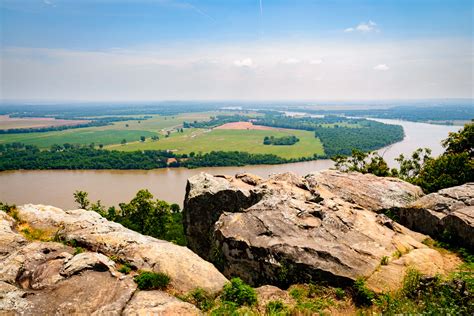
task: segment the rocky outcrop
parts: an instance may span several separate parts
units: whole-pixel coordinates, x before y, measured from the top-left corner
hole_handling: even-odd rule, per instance
[[[423,196],[423,192],[421,188],[396,178],[386,177],[380,177],[370,174],[363,174],[356,172],[352,172],[346,173],[334,170],[326,170],[313,173],[305,177],[311,189],[316,190],[323,188],[327,189],[333,194],[350,203],[358,205],[368,210],[378,212],[406,206],[410,203]]]
[[[377,282],[370,282],[371,277],[383,279],[384,275],[396,272],[398,285],[407,269],[413,262],[428,262],[422,269],[428,274],[444,273],[443,257],[420,242],[427,237],[403,227],[377,211],[407,204],[421,194],[420,188],[393,179],[383,180],[374,179],[372,175],[350,174],[343,180],[344,174],[328,171],[301,178],[291,173],[272,176],[266,180],[252,181],[243,181],[243,177],[214,176],[202,173],[189,179],[184,207],[186,230],[190,247],[204,258],[213,261],[226,276],[239,276],[252,285],[274,284],[279,285],[322,280],[335,284],[349,284],[360,277],[367,278],[372,285]],[[364,192],[363,184],[378,181],[367,193],[360,193],[368,199],[374,197],[375,201],[356,203],[357,191]],[[403,268],[379,272],[382,260],[387,261],[388,266],[397,265]],[[389,287],[373,285],[372,289],[381,290]],[[342,183],[352,188],[345,194]],[[336,179],[335,184],[331,184],[332,177]]]
[[[400,223],[412,229],[429,235],[436,238],[453,238],[468,247],[474,250],[474,183],[466,183],[466,184],[441,190],[437,192],[429,194],[417,200],[405,207],[398,209],[396,213]]]
[[[171,285],[177,292],[187,292],[199,287],[211,293],[220,291],[227,280],[212,264],[203,260],[189,249],[185,247],[178,246],[172,243],[143,235],[128,229],[117,223],[108,221],[94,211],[78,210],[65,211],[51,206],[35,205],[25,205],[18,208],[18,216],[33,228],[48,231],[66,241],[73,241],[83,247],[102,253],[108,256],[113,256],[125,260],[138,269],[148,270],[156,272],[164,272],[171,277]]]
[[[210,264],[186,248],[139,234],[102,218],[97,213],[82,210],[66,211],[49,206],[35,205],[24,205],[15,210],[17,221],[0,210],[0,308],[1,314],[48,315],[58,314],[63,315],[77,314],[84,315],[144,315],[173,315],[177,314],[194,315],[200,314],[199,310],[189,303],[182,302],[164,291],[139,291],[133,279],[134,271],[129,275],[117,272],[118,264],[110,259],[128,263],[136,269],[141,269],[167,273],[173,281],[167,290],[173,293],[182,293],[200,287],[212,293],[220,291],[227,279]],[[31,236],[38,236],[41,240],[31,240]],[[72,248],[71,243],[85,248]],[[21,231],[25,232],[27,239],[22,236]]]

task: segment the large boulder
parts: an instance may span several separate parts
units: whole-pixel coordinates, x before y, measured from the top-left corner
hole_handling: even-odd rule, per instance
[[[140,269],[166,273],[171,277],[171,286],[178,292],[187,292],[199,287],[213,294],[220,291],[227,280],[212,264],[204,260],[187,248],[165,241],[143,235],[128,229],[117,223],[108,221],[95,212],[83,210],[74,210],[66,211],[50,206],[28,204],[18,208],[18,215],[22,220],[35,229],[39,229],[51,232],[56,237],[69,241],[73,241],[81,246],[109,256],[114,256],[123,260]]]
[[[389,195],[382,199],[378,195],[376,202],[364,204],[366,207],[354,202],[354,197],[341,196],[340,188],[334,194],[330,185],[319,185],[316,174],[303,178],[290,173],[272,176],[265,180],[243,182],[243,177],[214,176],[202,173],[188,180],[184,211],[187,237],[191,248],[204,258],[213,261],[227,277],[238,276],[253,285],[273,284],[279,285],[322,280],[334,284],[346,285],[361,277],[370,278],[380,266],[383,258],[390,264],[402,264],[405,268],[414,260],[396,261],[398,254],[408,254],[416,258],[438,257],[437,263],[427,264],[426,271],[444,274],[444,266],[436,264],[443,261],[440,254],[421,243],[426,236],[411,231],[375,211],[406,203],[420,193],[416,187],[406,185],[408,193],[403,193],[404,184],[398,181],[388,181],[385,188],[377,188],[378,192],[391,192],[394,201],[390,202]],[[349,179],[362,179],[365,175],[348,174]],[[396,280],[398,286],[405,269],[397,269],[401,277]],[[377,186],[383,186],[385,182],[379,181]],[[359,190],[363,191],[362,184],[358,184]],[[338,174],[339,179],[345,174]]]
[[[441,190],[437,192],[426,195],[408,205],[397,210],[396,214],[400,223],[414,230],[430,235],[435,238],[453,238],[468,247],[474,250],[474,183],[466,183],[466,184]]]
[[[323,188],[327,189],[339,197],[348,202],[356,204],[368,210],[379,212],[406,206],[410,203],[423,196],[423,192],[421,188],[396,178],[388,177],[378,177],[372,174],[363,174],[356,172],[352,172],[346,173],[334,170],[324,170],[307,175],[306,178],[311,189],[317,190]]]
[[[199,315],[200,311],[191,304],[183,302],[163,291],[139,291],[133,278],[138,272],[132,271],[130,275],[117,272],[118,265],[103,253],[107,250],[117,258],[129,262],[137,268],[142,268],[170,273],[175,282],[165,290],[173,294],[203,286],[212,291],[220,290],[217,284],[224,284],[226,279],[211,265],[187,249],[146,237],[109,222],[94,213],[81,210],[68,213],[54,207],[29,205],[21,207],[14,213],[16,220],[0,210],[0,315],[114,315]],[[175,270],[170,270],[162,263],[167,257],[156,260],[160,256],[169,256],[170,264],[176,264]],[[114,235],[116,242],[109,245],[99,245],[99,242],[107,243]],[[71,247],[70,244],[76,244],[86,248]],[[123,248],[123,252],[108,250],[113,249]],[[181,263],[177,263],[177,257],[181,255]],[[211,279],[204,282],[206,276]],[[183,269],[180,273],[176,269]],[[173,250],[176,254],[170,255]],[[89,236],[97,234],[94,238]]]

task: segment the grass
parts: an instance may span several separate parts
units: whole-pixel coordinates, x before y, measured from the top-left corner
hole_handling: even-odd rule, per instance
[[[125,138],[128,142],[139,141],[141,136],[151,137],[157,135],[161,136],[162,130],[172,129],[181,125],[183,121],[194,121],[207,120],[211,116],[217,114],[212,112],[184,114],[173,116],[154,116],[149,119],[141,121],[129,121],[117,122],[107,126],[91,127],[39,133],[0,134],[0,144],[4,143],[21,142],[30,145],[35,145],[41,148],[46,148],[52,145],[68,143],[75,144],[89,144],[93,142],[97,145],[101,144],[105,145],[118,144]]]
[[[314,133],[308,131],[292,130],[214,130],[210,131],[202,129],[187,129],[182,133],[173,133],[167,138],[162,138],[157,141],[148,140],[144,142],[140,142],[130,143],[126,145],[117,145],[106,147],[109,149],[128,151],[157,149],[166,150],[172,150],[180,154],[184,153],[188,154],[192,152],[198,153],[200,152],[204,153],[212,151],[242,151],[255,154],[273,154],[285,158],[311,157],[315,154],[322,155],[324,154],[322,143],[318,139],[314,137]],[[300,141],[293,145],[282,146],[272,145],[264,145],[263,140],[265,136],[283,137],[291,135],[298,137]]]

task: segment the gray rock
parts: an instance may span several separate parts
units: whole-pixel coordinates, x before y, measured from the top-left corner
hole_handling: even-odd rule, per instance
[[[171,316],[178,315],[201,315],[202,313],[194,305],[182,301],[162,291],[137,291],[126,307],[123,312],[123,315],[128,316],[136,316],[159,315],[163,316],[167,315]]]
[[[91,252],[84,252],[76,255],[66,261],[60,272],[61,275],[68,277],[78,273],[84,270],[109,271],[114,275],[115,267],[115,263],[107,257],[102,254]]]
[[[74,240],[81,246],[93,251],[100,252],[108,256],[115,256],[129,262],[139,269],[149,270],[168,274],[171,278],[171,285],[177,292],[188,292],[199,286],[212,294],[220,291],[227,280],[211,263],[205,261],[186,247],[178,246],[169,242],[143,235],[128,229],[117,223],[108,221],[95,212],[82,210],[66,211],[50,206],[28,204],[18,208],[18,215],[32,227],[51,231],[67,240]]]
[[[474,183],[466,183],[466,184],[441,190],[437,192],[429,194],[417,200],[405,207],[398,209],[396,213],[400,223],[416,231],[426,234],[428,234],[434,238],[452,238],[474,250]]]
[[[400,205],[405,198],[400,197],[413,195],[400,193],[405,185],[399,181],[387,181],[388,189],[378,188],[379,192],[392,192],[396,198],[392,204],[388,196],[369,204],[370,210],[341,197],[339,188],[334,194],[328,185],[315,185],[315,177],[300,178],[290,173],[273,176],[254,185],[245,184],[238,178],[216,178],[205,173],[189,178],[184,210],[187,227],[194,228],[186,230],[190,247],[206,259],[213,261],[226,276],[239,276],[252,285],[272,284],[281,285],[321,280],[336,284],[349,284],[359,277],[370,277],[379,266],[383,257],[390,257],[398,251],[426,258],[425,254],[417,249],[428,249],[420,242],[427,237],[413,232],[382,215],[373,212],[390,206]],[[443,267],[432,267],[428,267],[443,273]],[[355,174],[349,174],[348,184],[355,178]],[[441,258],[438,252],[428,254]],[[377,186],[383,186],[385,182],[379,181]],[[414,193],[419,190],[414,186]]]
[[[421,188],[396,178],[386,177],[380,177],[370,174],[363,174],[356,172],[352,172],[346,173],[333,170],[325,170],[309,174],[306,178],[310,188],[315,190],[319,190],[325,188],[335,195],[348,202],[356,204],[368,210],[378,212],[406,206],[420,197],[424,195]]]

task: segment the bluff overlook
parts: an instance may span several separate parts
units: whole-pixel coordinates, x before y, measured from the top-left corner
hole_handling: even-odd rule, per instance
[[[452,237],[472,249],[474,217],[474,184],[470,183],[426,195],[418,187],[397,179],[327,170],[300,177],[290,173],[274,175],[266,179],[250,174],[238,174],[234,176],[200,174],[188,179],[184,211],[184,224],[189,248],[140,234],[108,220],[93,211],[79,210],[62,210],[51,206],[26,204],[0,214],[0,309],[8,314],[45,314],[145,315],[151,313],[162,315],[197,315],[213,309],[197,303],[196,293],[207,293],[205,297],[217,297],[217,306],[225,303],[223,291],[231,278],[238,277],[256,288],[258,294],[253,313],[265,314],[270,303],[277,300],[299,309],[300,299],[285,290],[296,284],[321,284],[348,292],[360,280],[364,280],[368,291],[375,293],[391,293],[403,287],[404,277],[414,268],[426,277],[445,276],[456,270],[462,261],[453,253],[436,249],[426,242],[429,234],[435,239],[448,230]],[[160,289],[144,290],[136,278],[144,271],[165,274],[171,281]],[[338,304],[320,306],[319,312],[329,313],[336,312]],[[472,292],[454,289],[467,302],[472,301]],[[352,300],[348,298],[338,303],[353,306]],[[403,226],[391,218],[407,225]]]

